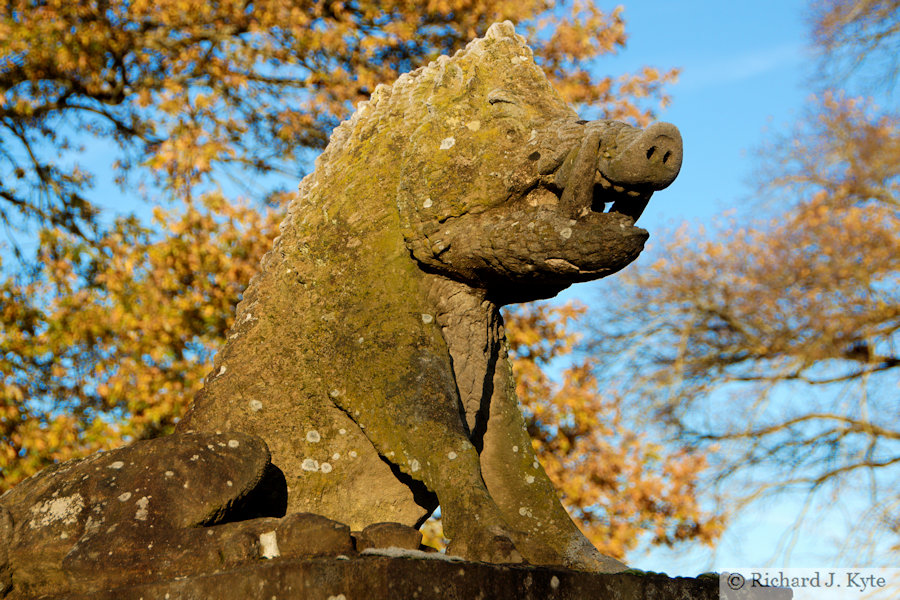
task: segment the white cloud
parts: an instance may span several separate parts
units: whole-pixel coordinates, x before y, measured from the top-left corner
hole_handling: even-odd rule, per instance
[[[730,56],[725,56],[708,60],[683,64],[678,88],[691,90],[747,80],[779,69],[793,67],[809,59],[809,52],[805,45],[799,42],[792,42]]]

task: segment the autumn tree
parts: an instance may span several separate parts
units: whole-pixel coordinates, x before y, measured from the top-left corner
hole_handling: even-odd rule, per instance
[[[760,201],[749,211],[727,218],[709,234],[689,226],[671,234],[648,265],[627,271],[596,328],[593,344],[607,384],[628,396],[635,412],[663,422],[683,445],[710,452],[713,481],[727,487],[736,506],[764,495],[793,491],[806,495],[806,512],[853,497],[856,538],[847,541],[856,548],[876,548],[868,537],[898,532],[897,512],[900,507],[900,336],[900,115],[834,88],[822,91],[805,116],[787,135],[772,140],[761,154]],[[817,40],[830,31],[825,52],[868,52],[878,32],[887,32],[876,44],[897,47],[900,13],[896,2],[834,1],[818,12]]]
[[[900,0],[828,0],[811,4],[811,21],[813,40],[823,57],[821,67],[827,81],[836,82],[847,76],[860,71],[863,66],[868,66],[874,75],[871,82],[876,87],[893,86],[900,71],[900,20],[896,17],[900,9]]]
[[[308,165],[309,152],[323,149],[331,129],[379,84],[462,46],[496,21],[512,19],[534,43],[538,61],[570,101],[599,105],[610,116],[646,121],[651,109],[637,98],[662,99],[660,84],[673,76],[648,68],[635,75],[618,78],[598,77],[590,67],[597,58],[623,48],[626,39],[621,7],[608,14],[589,3],[560,4],[543,0],[482,0],[354,2],[315,0],[230,0],[211,2],[191,0],[12,0],[0,6],[0,220],[10,227],[20,227],[23,220],[57,226],[91,239],[99,206],[90,189],[99,166],[92,159],[100,146],[117,149],[111,163],[117,182],[130,192],[143,185],[150,200],[185,198],[226,185],[254,198],[278,205]]]
[[[92,245],[72,233],[51,229],[42,232],[39,254],[41,277],[22,283],[10,276],[0,286],[0,463],[3,475],[0,489],[5,489],[49,464],[120,445],[125,441],[169,433],[201,385],[214,353],[232,322],[236,302],[277,232],[280,213],[225,201],[221,196],[208,195],[198,204],[171,211],[156,209],[153,223],[143,224],[132,218],[120,219]]]

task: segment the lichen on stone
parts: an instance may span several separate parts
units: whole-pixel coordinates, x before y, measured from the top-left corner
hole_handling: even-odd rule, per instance
[[[31,507],[30,511],[32,516],[28,526],[34,529],[51,525],[55,523],[70,524],[75,523],[79,515],[83,510],[85,506],[84,500],[81,494],[76,493],[69,496],[48,499]]]

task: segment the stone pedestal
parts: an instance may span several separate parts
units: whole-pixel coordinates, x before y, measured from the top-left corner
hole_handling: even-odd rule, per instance
[[[407,600],[489,599],[530,600],[719,600],[718,577],[671,578],[664,575],[628,572],[619,574],[593,574],[543,567],[507,566],[449,560],[441,556],[397,550],[405,556],[386,556],[395,549],[379,549],[349,558],[279,559],[264,560],[221,572],[139,585],[83,595],[56,596],[51,600],[251,600]]]

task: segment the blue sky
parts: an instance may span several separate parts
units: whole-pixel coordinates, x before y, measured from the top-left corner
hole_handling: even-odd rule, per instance
[[[764,141],[767,129],[786,127],[798,114],[810,93],[809,83],[814,71],[813,60],[807,50],[807,30],[804,18],[806,3],[793,0],[741,2],[688,1],[674,2],[647,0],[626,4],[625,13],[629,35],[627,49],[609,65],[612,73],[634,70],[643,65],[682,69],[679,83],[669,88],[673,104],[659,115],[681,128],[685,150],[682,172],[670,188],[654,197],[640,222],[652,232],[660,226],[687,219],[693,221],[710,221],[713,215],[753,197],[753,188],[747,184],[753,171],[752,153]]]
[[[715,216],[731,208],[740,213],[755,197],[753,178],[759,164],[754,155],[773,133],[786,130],[801,115],[815,85],[816,62],[808,43],[807,2],[792,0],[757,0],[753,2],[673,1],[652,0],[624,3],[629,41],[624,52],[600,65],[611,74],[634,71],[644,65],[683,69],[678,83],[669,88],[673,103],[658,116],[680,127],[684,143],[684,163],[678,179],[667,189],[656,194],[638,223],[650,232],[649,248],[638,261],[652,258],[653,240],[681,222],[712,227]],[[819,567],[833,564],[849,519],[846,506],[813,509],[812,527],[801,530],[795,540],[785,537],[802,505],[803,498],[787,496],[748,508],[730,525],[715,552],[689,546],[670,551],[656,549],[645,555],[630,555],[630,564],[638,568],[688,576],[707,571],[740,566]],[[602,292],[604,281],[572,287],[559,296],[561,300],[578,299],[589,305]]]

